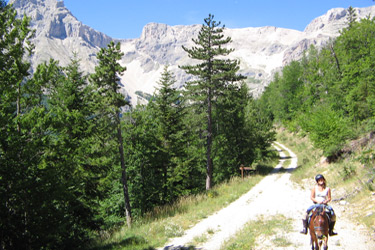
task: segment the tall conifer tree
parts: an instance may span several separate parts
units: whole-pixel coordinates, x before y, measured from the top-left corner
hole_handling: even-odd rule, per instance
[[[206,190],[211,189],[212,185],[213,166],[212,155],[213,129],[213,106],[218,96],[222,94],[227,85],[244,79],[244,76],[236,74],[239,69],[239,62],[235,60],[223,59],[234,50],[223,47],[232,41],[230,37],[225,38],[223,33],[225,26],[220,27],[221,23],[214,20],[214,16],[210,14],[208,18],[204,19],[204,23],[198,35],[198,39],[192,39],[196,46],[191,48],[182,47],[188,53],[190,58],[195,59],[201,62],[195,65],[189,65],[181,66],[187,73],[193,75],[195,80],[188,82],[186,88],[186,93],[187,97],[206,117],[206,128],[204,128],[206,140]]]
[[[174,75],[168,70],[168,66],[165,67],[159,82],[160,88],[153,102],[149,104],[154,112],[155,117],[158,123],[158,138],[160,142],[159,148],[162,162],[163,182],[162,198],[163,202],[170,202],[179,195],[178,189],[181,189],[182,183],[179,182],[183,177],[183,171],[181,170],[181,166],[186,157],[186,153],[184,148],[186,145],[186,129],[183,121],[185,113],[180,91],[173,87],[175,80]]]
[[[117,139],[117,144],[122,172],[122,177],[121,177],[124,196],[126,217],[128,226],[130,227],[132,218],[127,181],[127,178],[123,146],[123,137],[121,129],[121,108],[129,104],[125,99],[125,97],[119,92],[120,88],[120,77],[126,69],[126,67],[121,66],[118,61],[122,58],[123,54],[120,48],[120,43],[115,44],[112,40],[106,49],[101,49],[97,56],[99,60],[99,64],[95,69],[95,73],[91,75],[91,80],[95,87],[97,92],[94,96],[94,102],[97,102],[97,118],[101,119],[112,128],[115,133],[113,136]],[[111,129],[106,132],[111,133]]]
[[[33,132],[21,127],[23,122],[27,118],[31,108],[27,111],[25,103],[26,97],[30,95],[25,88],[25,82],[29,73],[30,64],[24,60],[33,47],[29,41],[33,33],[29,28],[29,18],[17,19],[17,12],[13,9],[11,5],[6,5],[5,1],[0,0],[0,167],[0,248],[5,249],[24,249],[26,245],[29,247],[33,244],[32,237],[35,236],[31,230],[30,226],[32,219],[32,205],[30,191],[27,187],[31,186],[34,180],[35,169],[33,167],[39,156],[35,154],[39,150],[30,147],[35,141],[33,137]]]

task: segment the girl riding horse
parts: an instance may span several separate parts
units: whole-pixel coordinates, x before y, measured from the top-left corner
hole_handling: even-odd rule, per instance
[[[319,174],[315,176],[315,179],[317,184],[312,188],[310,197],[314,204],[308,208],[304,217],[302,220],[303,222],[303,230],[299,233],[306,234],[307,234],[308,220],[310,212],[321,204],[324,204],[329,211],[330,216],[329,231],[329,236],[333,236],[338,234],[333,231],[336,220],[336,216],[331,206],[327,205],[329,204],[327,203],[331,201],[331,190],[330,188],[326,186],[326,181],[323,175]]]

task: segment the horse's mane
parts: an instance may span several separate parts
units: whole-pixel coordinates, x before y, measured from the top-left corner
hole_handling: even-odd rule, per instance
[[[323,213],[324,211],[325,213],[325,206],[323,205],[321,205],[317,207],[316,210],[318,213],[319,214]]]

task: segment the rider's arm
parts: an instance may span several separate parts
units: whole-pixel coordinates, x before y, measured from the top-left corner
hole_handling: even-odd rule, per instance
[[[313,187],[311,191],[311,195],[310,198],[314,203],[318,203],[318,202],[315,198],[315,187]]]
[[[331,201],[331,190],[332,189],[328,188],[327,198],[324,202],[324,204],[329,204],[327,203]]]

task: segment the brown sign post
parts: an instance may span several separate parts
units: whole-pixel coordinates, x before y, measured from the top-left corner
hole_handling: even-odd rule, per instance
[[[244,170],[251,171],[255,171],[255,169],[251,167],[246,167],[242,164],[241,164],[239,169],[241,170],[241,175],[243,180],[244,178]]]

